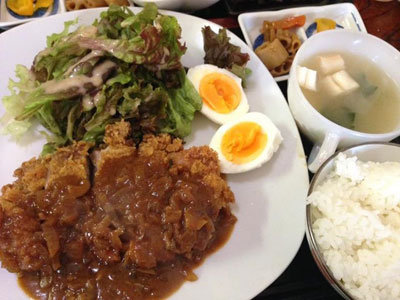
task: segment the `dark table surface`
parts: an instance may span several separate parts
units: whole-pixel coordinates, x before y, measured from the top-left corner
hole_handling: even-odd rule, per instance
[[[305,237],[297,254],[291,263],[281,276],[275,280],[275,282],[253,299],[255,300],[272,299],[286,299],[290,300],[301,299],[313,300],[322,299],[341,299],[319,271],[311,255]],[[398,1],[386,2],[380,2],[364,0],[346,1],[326,1],[318,1],[322,4],[341,2],[354,2],[360,12],[367,29],[369,33],[373,34],[385,40],[390,43],[398,49],[400,49],[400,4]],[[243,36],[239,28],[237,21],[237,14],[241,11],[234,11],[234,3],[239,2],[244,0],[222,0],[210,8],[193,13],[196,16],[213,21],[227,28],[243,39]],[[274,2],[274,9],[284,8],[286,3],[292,3],[296,2],[296,6],[313,3],[315,5],[316,1],[290,1],[277,0],[269,2],[270,3]],[[262,3],[257,8],[260,10],[267,10],[272,8],[267,5],[269,0],[249,0],[253,2]],[[302,135],[302,142],[307,155],[311,148],[311,143]],[[280,82],[279,86],[286,98],[287,82]],[[398,137],[395,142],[400,143],[400,139]]]
[[[320,272],[311,255],[305,236],[297,254],[291,263],[281,276],[275,280],[275,282],[254,298],[254,300],[275,299],[286,299],[291,300],[304,299],[311,300],[324,299],[328,300],[341,298],[324,278]],[[373,34],[385,40],[390,43],[398,49],[400,49],[400,4],[398,1],[384,2],[361,0],[353,1],[329,1],[330,3],[335,2],[353,2],[359,10],[367,29],[369,33]],[[207,9],[194,13],[198,16],[215,22],[227,28],[243,39],[243,36],[237,22],[237,16],[232,13],[232,3],[235,0],[223,0]],[[303,136],[301,136],[306,155],[311,151],[311,143]],[[287,83],[286,81],[277,83],[286,98],[287,91]],[[265,3],[269,1],[257,1],[264,3],[260,9],[265,10],[271,9]],[[288,1],[280,1],[282,5],[277,8],[283,8]],[[400,143],[400,139],[398,138],[394,141]]]

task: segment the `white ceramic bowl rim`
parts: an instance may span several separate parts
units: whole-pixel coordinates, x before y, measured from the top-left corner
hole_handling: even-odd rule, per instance
[[[359,137],[378,138],[390,137],[394,134],[400,137],[400,126],[396,129],[386,133],[366,133],[353,130],[339,125],[325,117],[314,108],[309,102],[301,90],[297,80],[297,72],[298,58],[301,54],[303,49],[309,46],[314,40],[319,39],[328,38],[326,39],[333,38],[339,35],[352,35],[357,38],[365,39],[369,39],[376,43],[380,43],[382,47],[386,47],[396,55],[400,55],[400,52],[390,44],[383,40],[375,36],[368,33],[360,32],[355,32],[343,30],[329,30],[313,35],[302,44],[295,57],[292,65],[291,72],[293,76],[293,83],[296,90],[306,101],[305,105],[319,116],[326,121],[336,129],[336,131],[343,131]]]
[[[345,299],[351,300],[353,298],[347,291],[341,282],[336,279],[330,269],[327,265],[324,259],[314,235],[312,228],[311,209],[311,205],[307,203],[306,208],[306,236],[309,247],[312,254],[313,258],[321,272],[325,278],[338,293]],[[368,145],[384,145],[391,146],[400,147],[400,144],[393,143],[389,142],[366,142],[368,143],[363,143],[353,146],[346,147],[330,156],[321,166],[317,171],[311,180],[308,192],[308,197],[312,193],[314,189],[319,176],[325,167],[341,153],[356,148]]]
[[[211,6],[220,1],[221,0],[197,0],[199,1],[191,0],[133,0],[134,3],[140,6],[144,6],[147,3],[153,3],[157,5],[161,9],[167,10],[190,11],[195,11],[204,9]]]

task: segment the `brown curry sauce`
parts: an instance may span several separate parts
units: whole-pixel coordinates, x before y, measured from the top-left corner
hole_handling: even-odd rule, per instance
[[[167,135],[146,136],[137,150],[126,138],[129,131],[128,125],[122,122],[108,128],[105,139],[107,147],[92,153],[93,166],[89,164],[87,143],[78,143],[60,150],[53,156],[25,162],[15,173],[18,181],[3,187],[0,202],[0,257],[3,267],[19,274],[19,283],[26,293],[37,299],[154,299],[165,298],[175,291],[187,280],[196,280],[193,270],[210,254],[227,241],[236,221],[228,206],[234,201],[233,194],[220,174],[216,154],[209,147],[194,147],[183,151],[182,142]]]

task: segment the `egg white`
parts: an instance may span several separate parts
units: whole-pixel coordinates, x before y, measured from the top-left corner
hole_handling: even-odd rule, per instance
[[[241,100],[238,106],[234,110],[229,113],[225,114],[219,113],[211,109],[207,104],[203,103],[201,111],[204,115],[212,121],[218,124],[223,124],[236,119],[241,116],[247,113],[249,109],[247,98],[245,94],[241,85],[242,81],[239,77],[225,69],[220,68],[216,66],[209,64],[202,64],[189,69],[187,75],[188,78],[192,83],[197,91],[199,92],[199,88],[201,80],[207,75],[211,73],[220,73],[228,76],[234,80],[237,84],[240,90],[241,96]]]
[[[225,124],[220,127],[214,135],[209,146],[217,152],[220,164],[221,172],[228,174],[239,173],[249,171],[259,167],[271,159],[273,155],[278,149],[283,139],[279,130],[267,116],[258,112],[252,112],[246,114],[238,119]],[[249,162],[241,164],[236,164],[230,161],[223,155],[221,147],[223,137],[228,130],[234,126],[243,122],[253,122],[261,126],[262,132],[267,135],[267,143],[265,147],[258,157]]]

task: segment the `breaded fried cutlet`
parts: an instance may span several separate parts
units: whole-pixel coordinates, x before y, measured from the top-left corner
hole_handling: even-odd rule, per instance
[[[167,134],[156,135],[145,135],[142,142],[136,147],[131,140],[131,129],[129,123],[123,121],[106,127],[104,144],[90,153],[91,143],[79,142],[67,147],[58,149],[54,154],[28,161],[15,171],[16,181],[12,184],[3,187],[0,199],[0,259],[4,268],[19,274],[21,284],[32,296],[56,299],[154,299],[165,298],[186,280],[195,278],[192,271],[206,256],[228,238],[236,220],[230,210],[230,204],[234,202],[234,195],[220,173],[217,154],[207,146],[184,149],[182,141]]]

